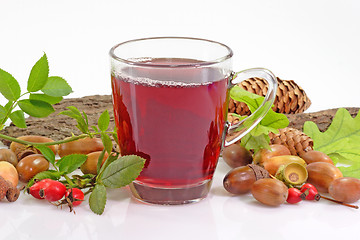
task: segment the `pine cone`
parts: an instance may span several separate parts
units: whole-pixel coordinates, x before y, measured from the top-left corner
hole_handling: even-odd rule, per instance
[[[293,128],[288,127],[283,129],[279,129],[279,134],[270,133],[269,135],[270,139],[270,144],[280,144],[284,145],[289,148],[290,151],[292,155],[296,155],[300,156],[303,153],[309,151],[313,149],[313,141],[311,138],[301,131]]]
[[[278,82],[278,89],[277,91],[273,109],[275,112],[291,114],[295,113],[299,113],[303,112],[310,107],[311,103],[310,99],[306,95],[305,91],[292,80],[282,80],[279,78],[277,78]],[[257,94],[261,96],[265,96],[267,92],[268,88],[268,84],[263,78],[248,78],[237,85],[250,92]],[[250,111],[245,103],[238,102],[230,98],[229,105],[229,112],[234,112],[240,115],[250,115]]]

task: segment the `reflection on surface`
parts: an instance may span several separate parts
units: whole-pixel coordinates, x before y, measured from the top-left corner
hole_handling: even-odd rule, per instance
[[[202,239],[213,240],[218,239],[216,229],[214,218],[209,199],[205,199],[197,203],[174,206],[151,205],[141,203],[136,200],[132,199],[127,210],[124,223],[118,231],[122,233],[126,236],[136,236],[136,239],[155,239],[159,240],[164,239],[179,239],[184,240],[189,239]]]

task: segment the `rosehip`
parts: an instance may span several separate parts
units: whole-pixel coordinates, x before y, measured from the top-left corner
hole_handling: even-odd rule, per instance
[[[288,195],[287,202],[291,204],[294,204],[299,202],[303,199],[301,197],[302,193],[299,189],[295,188],[289,188],[288,191]]]
[[[73,206],[77,206],[81,204],[84,199],[84,194],[80,189],[76,188],[71,188],[66,191],[65,196],[67,198],[71,201]]]
[[[52,180],[50,179],[44,179],[34,184],[29,188],[27,188],[27,193],[32,195],[34,197],[38,199],[42,199],[44,198],[40,196],[40,190],[45,188],[50,184]]]
[[[300,190],[302,193],[302,198],[305,198],[307,200],[314,200],[319,201],[321,197],[318,192],[316,188],[311,184],[309,183],[307,183],[303,185]]]
[[[44,198],[49,201],[54,202],[52,201],[57,201],[64,197],[64,196],[66,192],[66,188],[64,184],[60,182],[53,180],[51,180],[48,186],[45,188],[40,189],[39,193],[40,197]]]

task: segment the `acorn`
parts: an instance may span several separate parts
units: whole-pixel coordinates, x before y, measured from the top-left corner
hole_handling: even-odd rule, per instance
[[[266,205],[271,206],[278,206],[282,204],[287,200],[288,194],[288,187],[281,181],[277,179],[269,178],[265,178],[267,179],[261,179],[257,181],[252,185],[251,192],[254,198],[260,202]]]
[[[263,163],[271,158],[271,157],[285,155],[291,155],[291,153],[289,149],[285,146],[280,144],[273,144],[269,145],[270,149],[266,149],[264,148],[258,151],[254,154],[254,158],[253,163],[258,165],[263,166]]]
[[[328,189],[330,196],[334,198],[335,200],[340,201],[346,203],[352,203],[357,202],[360,198],[360,179],[355,178],[351,177],[343,177],[333,180]]]
[[[307,182],[315,186],[318,191],[320,192],[327,193],[330,185],[334,180],[343,176],[342,172],[335,166],[334,165],[327,162],[314,162],[306,166],[308,173],[308,178]]]
[[[288,187],[292,187],[301,185],[301,184],[305,183],[308,177],[308,173],[305,166],[296,162],[293,162],[286,165],[284,165],[280,166],[275,176],[278,179],[284,182]]]
[[[234,168],[242,166],[246,166],[247,164],[251,164],[253,160],[251,152],[244,147],[239,144],[231,144],[233,145],[228,146],[223,149],[222,156],[223,160],[232,168]]]
[[[269,173],[263,168],[257,165],[252,164],[248,164],[248,165],[235,168],[228,172],[226,176],[224,177],[223,184],[224,188],[229,192],[233,194],[244,194],[250,192],[253,183],[260,179],[267,178],[269,178]]]
[[[306,166],[306,162],[301,158],[297,156],[289,155],[284,155],[280,156],[276,156],[271,158],[263,163],[264,168],[272,175],[275,175],[281,165],[286,165],[293,162],[298,163],[304,166],[305,167]]]

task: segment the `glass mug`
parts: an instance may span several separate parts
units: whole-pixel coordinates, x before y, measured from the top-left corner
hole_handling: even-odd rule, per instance
[[[135,154],[146,159],[145,166],[136,180],[129,185],[133,196],[143,202],[158,204],[179,204],[196,202],[206,197],[209,192],[213,176],[223,144],[227,146],[239,140],[260,122],[271,106],[275,98],[277,86],[277,81],[274,75],[268,70],[260,68],[244,70],[235,74],[232,70],[232,50],[224,44],[204,39],[177,37],[159,37],[133,40],[117,44],[110,50],[111,68],[112,98],[120,151],[122,155]],[[267,80],[269,88],[264,101],[257,111],[250,116],[253,122],[250,127],[237,131],[244,121],[229,127],[227,120],[229,89],[237,83],[250,77],[260,77]]]

